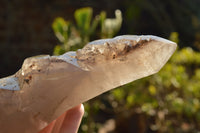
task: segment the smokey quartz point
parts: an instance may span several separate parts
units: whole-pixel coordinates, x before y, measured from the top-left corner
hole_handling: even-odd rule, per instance
[[[21,69],[15,74],[6,78],[0,79],[0,132],[5,133],[36,133],[67,110],[94,97],[112,89],[130,82],[153,74],[159,71],[173,54],[177,46],[174,42],[158,37],[149,35],[145,36],[124,35],[109,39],[98,40],[88,43],[84,48],[74,52],[68,52],[59,56],[52,56],[46,55],[28,58],[24,62]]]

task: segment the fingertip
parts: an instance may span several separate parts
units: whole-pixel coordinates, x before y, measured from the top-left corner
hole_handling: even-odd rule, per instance
[[[80,117],[82,117],[84,114],[84,105],[82,104],[80,104],[67,111],[68,115],[70,113],[71,115],[71,113],[75,114]]]
[[[79,104],[81,105],[78,105],[75,107],[67,111],[66,116],[65,114],[65,118],[62,124],[60,131],[60,133],[77,133],[79,127],[83,116],[84,114],[84,108],[83,104]]]
[[[84,106],[85,105],[81,104],[79,109],[80,113],[80,115],[81,113],[83,117],[85,111],[84,109]]]

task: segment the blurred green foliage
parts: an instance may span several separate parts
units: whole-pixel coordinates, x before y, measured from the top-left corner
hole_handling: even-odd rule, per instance
[[[95,39],[104,38],[110,38],[114,36],[120,29],[122,22],[122,15],[120,10],[116,10],[115,14],[117,18],[106,18],[106,13],[107,12],[103,11],[98,15],[96,15],[93,19],[93,9],[89,7],[84,7],[86,8],[81,8],[76,10],[74,14],[76,24],[73,24],[71,21],[67,21],[62,18],[59,17],[55,19],[52,25],[52,27],[56,36],[57,37],[61,44],[55,46],[54,50],[54,54],[57,55],[63,54],[65,52],[70,50],[74,50],[82,47],[89,42],[91,37]]]
[[[193,50],[192,48],[187,47],[182,49],[178,49],[167,64],[162,69],[159,73],[133,82],[115,89],[85,103],[85,113],[79,132],[82,133],[92,133],[97,132],[105,126],[104,122],[111,119],[115,121],[116,127],[111,131],[117,133],[134,131],[138,133],[148,132],[149,133],[166,133],[170,132],[183,133],[196,133],[200,131],[200,53]],[[57,37],[61,44],[56,46],[53,53],[58,55],[70,50],[74,50],[82,47],[89,41],[91,37],[96,38],[104,38],[113,37],[120,29],[122,21],[121,12],[117,9],[115,13],[116,17],[115,19],[110,19],[106,18],[106,12],[102,11],[98,16],[92,17],[93,13],[91,8],[83,8],[75,11],[75,15],[76,25],[69,21],[67,21],[62,18],[56,18],[52,26]],[[169,39],[177,43],[179,42],[179,32],[171,32]],[[136,17],[140,12],[140,8],[134,7]],[[127,15],[131,16],[131,9],[128,8],[129,13]]]
[[[101,12],[100,17],[101,15],[101,38],[111,38],[120,30],[122,22],[122,15],[120,10],[116,10],[115,13],[116,18],[114,19],[106,19],[106,14],[105,12]]]

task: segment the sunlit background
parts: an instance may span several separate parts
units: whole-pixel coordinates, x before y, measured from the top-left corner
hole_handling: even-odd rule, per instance
[[[83,47],[87,42],[98,39],[105,38],[110,38],[119,35],[125,34],[144,35],[148,34],[155,35],[168,39],[178,43],[179,47],[171,59],[159,73],[154,75],[128,84],[113,90],[91,100],[85,104],[85,114],[79,132],[82,133],[171,133],[200,133],[200,36],[200,0],[143,0],[83,0],[50,0],[46,1],[24,0],[0,0],[0,77],[4,77],[15,73],[21,66],[25,58],[36,55],[41,54],[59,55],[70,50],[76,50]]]

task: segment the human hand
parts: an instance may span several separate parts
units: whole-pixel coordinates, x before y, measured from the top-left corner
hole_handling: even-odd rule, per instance
[[[79,127],[84,113],[84,106],[81,104],[67,111],[55,120],[52,122],[45,128],[38,133],[77,133]]]

